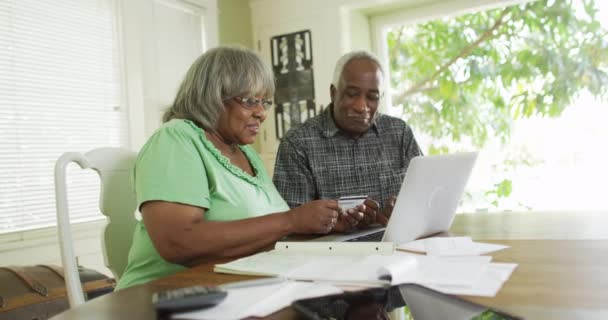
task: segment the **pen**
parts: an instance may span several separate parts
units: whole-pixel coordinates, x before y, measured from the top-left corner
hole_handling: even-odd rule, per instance
[[[250,287],[257,286],[269,285],[284,282],[288,279],[277,277],[271,277],[269,278],[265,278],[250,280],[241,281],[220,285],[219,287],[226,290],[233,289]]]

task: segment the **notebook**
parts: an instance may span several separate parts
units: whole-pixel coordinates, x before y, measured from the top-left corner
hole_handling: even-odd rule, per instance
[[[452,224],[458,204],[461,198],[477,157],[478,152],[468,152],[442,155],[426,156],[419,156],[412,159],[410,163],[400,189],[390,220],[386,227],[374,227],[345,234],[333,234],[313,239],[309,241],[386,241],[401,244],[448,230]]]

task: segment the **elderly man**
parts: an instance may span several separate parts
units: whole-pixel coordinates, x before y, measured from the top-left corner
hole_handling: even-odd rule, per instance
[[[338,60],[330,88],[331,104],[320,114],[288,132],[280,144],[276,161],[273,180],[278,190],[290,207],[295,207],[314,199],[337,199],[342,196],[364,195],[368,197],[364,203],[341,217],[358,217],[350,220],[352,227],[360,227],[375,223],[387,224],[393,205],[411,158],[422,154],[409,126],[401,119],[378,113],[379,102],[382,96],[383,69],[378,59],[370,53],[362,51],[347,53]]]

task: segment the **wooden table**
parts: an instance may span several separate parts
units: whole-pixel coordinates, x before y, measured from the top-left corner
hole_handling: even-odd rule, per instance
[[[496,262],[514,262],[520,264],[496,296],[492,298],[464,297],[465,299],[530,319],[608,319],[608,212],[585,213],[563,212],[545,213],[482,213],[457,215],[450,232],[455,235],[470,235],[473,239],[509,245],[511,248],[491,254]],[[100,297],[55,316],[54,320],[83,319],[155,319],[156,315],[151,305],[151,293],[165,289],[201,284],[217,284],[248,279],[253,277],[218,274],[212,273],[213,264],[225,261],[214,261],[153,282]],[[272,315],[268,319],[296,319],[296,314],[288,307]]]

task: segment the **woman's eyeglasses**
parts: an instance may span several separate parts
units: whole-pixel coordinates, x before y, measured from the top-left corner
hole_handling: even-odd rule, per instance
[[[266,110],[267,110],[272,106],[273,102],[271,99],[259,99],[251,97],[247,98],[237,97],[232,98],[244,107],[251,110],[256,108],[258,105],[262,105],[265,111]]]

